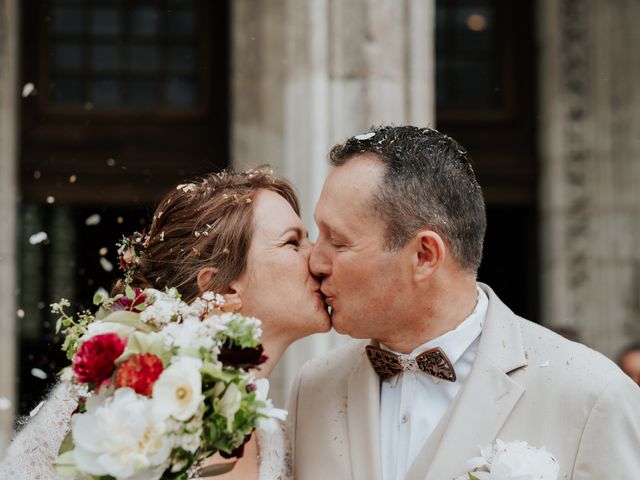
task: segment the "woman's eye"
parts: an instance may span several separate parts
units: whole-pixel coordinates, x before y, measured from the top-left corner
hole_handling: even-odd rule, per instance
[[[300,243],[298,240],[294,239],[293,239],[286,242],[286,245],[290,245],[296,247],[297,249],[300,245]]]

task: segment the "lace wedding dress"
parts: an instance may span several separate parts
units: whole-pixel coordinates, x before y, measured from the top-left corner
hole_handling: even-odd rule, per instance
[[[57,455],[60,446],[70,428],[70,417],[77,406],[66,385],[59,383],[44,402],[31,413],[31,417],[10,444],[4,456],[0,461],[0,480],[62,480],[53,469],[52,464]],[[291,457],[284,426],[279,424],[279,428],[270,430],[257,429],[257,440],[260,453],[259,480],[287,480],[292,478]]]

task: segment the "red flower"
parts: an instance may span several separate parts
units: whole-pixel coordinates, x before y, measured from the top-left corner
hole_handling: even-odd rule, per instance
[[[115,360],[121,355],[125,348],[126,344],[126,340],[121,339],[116,333],[105,333],[90,338],[83,342],[73,359],[73,370],[76,375],[78,381],[82,383],[100,383],[111,375],[115,369]]]
[[[113,303],[112,308],[111,307],[112,312],[124,310],[127,311],[134,311],[136,306],[142,305],[146,301],[147,297],[140,288],[135,288],[135,298],[133,299],[125,296],[121,297]]]
[[[117,371],[115,384],[116,388],[127,387],[133,388],[138,393],[150,397],[152,393],[152,388],[158,378],[163,370],[163,365],[161,359],[152,354],[145,353],[143,354],[134,354],[121,364]]]

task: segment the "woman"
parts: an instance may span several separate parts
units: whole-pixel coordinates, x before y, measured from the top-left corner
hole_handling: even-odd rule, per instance
[[[300,219],[298,202],[292,187],[285,181],[275,177],[262,168],[239,173],[227,172],[211,175],[191,183],[179,185],[164,198],[154,214],[148,244],[132,277],[134,287],[163,289],[168,286],[177,288],[185,301],[190,302],[206,290],[224,294],[227,300],[240,305],[240,313],[262,319],[262,343],[268,360],[260,366],[257,376],[268,377],[284,351],[293,341],[308,335],[329,330],[330,322],[319,287],[319,283],[308,271],[308,259],[311,248],[305,228]],[[51,463],[68,428],[69,417],[75,406],[59,387],[9,447],[7,457],[0,466],[0,478],[57,478],[51,467]],[[245,446],[245,453],[228,475],[216,477],[222,479],[245,478],[286,478],[290,475],[286,441],[283,430],[274,434],[258,431]],[[219,458],[212,458],[206,464],[215,464],[225,461]]]

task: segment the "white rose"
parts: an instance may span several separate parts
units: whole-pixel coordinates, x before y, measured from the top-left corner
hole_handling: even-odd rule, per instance
[[[214,336],[208,330],[208,326],[195,317],[188,317],[181,323],[169,323],[162,331],[171,337],[173,344],[185,353],[192,352],[197,353],[202,346],[208,351],[212,351],[215,345]]]
[[[202,390],[202,383],[200,369],[202,362],[198,359],[187,357],[180,357],[166,369],[160,375],[153,387],[154,408],[157,413],[166,417],[170,416],[181,421],[186,421],[194,415],[203,399]]]
[[[77,466],[83,471],[93,475],[111,475],[117,479],[154,480],[159,479],[168,465],[168,460],[174,444],[174,438],[167,434],[165,421],[153,412],[150,399],[136,394],[134,390],[129,388],[121,388],[115,391],[114,397],[98,399],[94,402],[87,403],[87,412],[72,416],[72,434],[75,447],[74,455]]]

